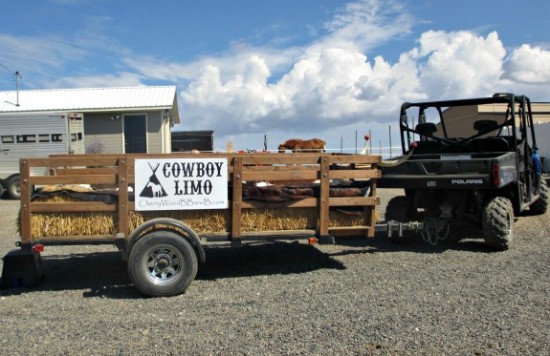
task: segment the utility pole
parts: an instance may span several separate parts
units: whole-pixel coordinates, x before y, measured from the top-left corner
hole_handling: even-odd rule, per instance
[[[20,106],[19,101],[19,82],[21,78],[22,80],[22,76],[19,71],[17,71],[15,72],[16,88],[16,95],[17,97],[16,102],[16,106],[18,107]]]

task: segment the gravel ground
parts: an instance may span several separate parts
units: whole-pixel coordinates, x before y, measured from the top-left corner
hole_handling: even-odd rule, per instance
[[[512,250],[495,253],[484,246],[477,233],[457,244],[433,247],[416,239],[400,245],[389,244],[383,233],[370,240],[338,240],[338,245],[311,246],[301,242],[262,243],[235,249],[217,245],[207,248],[207,263],[184,295],[170,298],[144,298],[131,285],[119,253],[111,246],[47,247],[42,260],[47,279],[39,288],[0,290],[0,355],[53,354],[202,354],[273,354],[334,355],[365,354],[536,355],[550,354],[550,233],[547,213],[543,216],[523,216],[516,222],[516,243]],[[0,200],[1,224],[0,255],[7,253],[18,238],[14,222],[19,205],[18,201]],[[380,212],[391,195],[400,191],[378,190],[383,202]]]

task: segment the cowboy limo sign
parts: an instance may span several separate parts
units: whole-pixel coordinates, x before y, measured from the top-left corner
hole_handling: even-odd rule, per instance
[[[135,208],[139,211],[165,210],[227,209],[228,205],[228,187],[227,180],[228,164],[226,158],[187,158],[183,159],[135,159]]]

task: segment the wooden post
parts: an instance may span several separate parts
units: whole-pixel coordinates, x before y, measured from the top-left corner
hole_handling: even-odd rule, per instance
[[[233,172],[232,183],[233,191],[231,205],[230,209],[231,215],[231,224],[230,231],[231,245],[238,248],[241,244],[241,214],[242,192],[242,168],[243,166],[241,157],[233,157]]]
[[[31,192],[32,190],[30,186],[30,169],[28,160],[24,159],[20,159],[20,205],[21,209],[20,213],[21,219],[21,242],[23,245],[32,243],[31,222],[31,215],[32,211],[30,210],[31,198]]]
[[[319,232],[318,232],[320,241],[323,239],[329,239],[329,204],[330,174],[329,176],[330,168],[330,163],[329,156],[321,155],[320,162],[320,185],[319,208]]]
[[[368,221],[366,226],[369,226],[368,231],[368,237],[372,238],[375,236],[376,220],[376,205],[372,206],[372,205],[368,207],[369,211],[367,217]],[[371,179],[370,182],[371,186],[370,195],[372,197],[377,197],[377,179]],[[378,164],[380,160],[376,164],[372,164],[372,169],[379,170]]]
[[[118,233],[123,234],[126,239],[128,232],[128,167],[131,165],[128,165],[128,159],[126,155],[117,160],[118,166],[118,182],[117,180],[119,194],[118,195]]]

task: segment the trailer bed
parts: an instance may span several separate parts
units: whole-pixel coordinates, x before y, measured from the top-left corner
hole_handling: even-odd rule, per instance
[[[135,201],[136,189],[135,160],[195,160],[226,159],[228,163],[227,181],[228,203],[226,209],[215,209],[187,210],[179,212],[181,221],[186,222],[184,214],[201,213],[203,219],[216,214],[224,216],[223,231],[196,231],[204,239],[226,240],[237,246],[245,239],[266,236],[314,235],[319,238],[346,236],[374,236],[376,220],[376,205],[380,203],[376,195],[376,183],[381,174],[377,165],[380,161],[380,156],[349,155],[306,153],[294,154],[242,153],[230,154],[189,154],[151,155],[59,155],[46,158],[27,158],[21,160],[21,213],[20,224],[21,244],[60,244],[113,243],[124,249],[128,238],[138,224],[131,222],[134,216],[143,215],[141,222],[151,218],[166,216],[177,217],[178,211],[165,210],[142,213],[137,211]],[[35,221],[41,216],[51,216],[48,226],[75,214],[85,215],[98,214],[111,217],[111,226],[108,231],[97,234],[50,234],[47,229],[36,227]],[[310,216],[309,223],[300,228],[280,228],[257,231],[245,226],[247,217],[254,223],[254,214],[266,211],[287,212],[290,220],[292,213],[307,211]],[[46,193],[34,194],[35,188],[40,186],[57,187],[67,195],[72,195],[72,199],[56,200],[40,199]],[[339,226],[331,222],[336,214],[347,214],[355,217],[349,226]],[[71,192],[70,187],[83,186],[97,188],[87,192]],[[44,175],[30,175],[41,167]],[[298,191],[298,197],[288,193]]]

